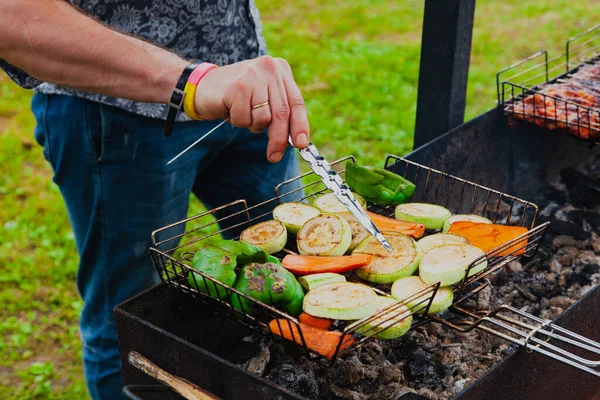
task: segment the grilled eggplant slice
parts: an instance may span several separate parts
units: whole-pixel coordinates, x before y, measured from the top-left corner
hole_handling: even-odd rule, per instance
[[[371,262],[367,266],[356,269],[355,272],[358,277],[367,281],[375,283],[391,283],[399,278],[412,275],[418,267],[420,258],[414,240],[405,234],[394,232],[384,231],[383,234],[394,250],[390,252],[379,243],[375,237],[370,236],[363,240],[355,249],[352,254],[368,254],[372,256]]]
[[[411,327],[413,318],[410,311],[403,305],[397,305],[371,321],[357,329],[356,331],[366,336],[370,336],[376,333],[376,337],[387,340],[398,338],[404,335]],[[389,297],[378,296],[377,300],[378,312],[399,301]]]
[[[417,248],[421,257],[428,251],[436,247],[449,244],[470,244],[468,240],[462,236],[455,234],[443,233],[433,234],[434,235],[427,236],[417,241]]]
[[[412,276],[397,279],[392,286],[391,291],[391,296],[398,300],[404,300],[413,295],[427,288],[429,285],[422,281],[420,277],[416,276]],[[449,287],[439,287],[439,288],[432,301],[430,306],[429,313],[434,314],[444,311],[452,304],[454,296],[453,290]],[[409,301],[407,305],[414,313],[424,314],[431,292],[427,293]]]
[[[403,221],[424,224],[426,229],[441,229],[443,226],[445,221],[452,216],[450,211],[442,206],[424,203],[405,203],[397,206],[395,210],[395,219]]]
[[[492,221],[487,218],[478,215],[470,214],[459,214],[452,216],[445,221],[443,227],[442,232],[448,232],[452,223],[460,221],[465,221],[492,224]]]
[[[315,206],[321,210],[326,213],[332,213],[347,212],[348,210],[346,206],[338,200],[338,199],[333,193],[329,193],[323,195],[316,199]],[[360,205],[364,208],[366,207],[366,200],[361,196],[353,192],[354,197]]]
[[[289,233],[296,234],[305,223],[310,219],[319,215],[322,212],[317,208],[303,203],[291,202],[284,203],[276,207],[273,211],[273,218],[283,223]]]
[[[378,297],[374,290],[367,286],[362,284],[345,282],[347,283],[340,283],[326,284],[308,292],[305,296],[303,302],[303,309],[306,313],[316,317],[343,320],[357,320],[362,319],[374,314],[378,308],[377,297]]]
[[[350,226],[345,219],[336,214],[321,214],[307,221],[298,232],[297,237],[297,245],[300,255],[331,256],[342,256],[348,249],[352,240],[352,231]]]
[[[269,220],[250,227],[243,231],[239,239],[262,249],[268,253],[273,254],[283,250],[287,242],[287,230],[282,222],[274,220]]]
[[[483,270],[487,265],[484,252],[478,248],[471,245],[461,245],[453,244],[451,245],[445,245],[433,248],[423,255],[419,268],[419,275],[424,282],[428,284],[432,284],[439,281],[441,286],[449,286],[457,283],[463,280],[466,272],[470,264],[481,257],[484,257],[470,270],[469,277]]]

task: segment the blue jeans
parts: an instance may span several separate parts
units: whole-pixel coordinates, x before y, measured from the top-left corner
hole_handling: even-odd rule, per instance
[[[117,304],[158,282],[159,278],[148,253],[152,230],[186,218],[191,191],[210,209],[244,197],[251,206],[274,197],[276,184],[300,174],[294,149],[289,148],[281,162],[272,165],[266,158],[267,134],[256,134],[226,124],[168,167],[166,162],[219,122],[196,121],[177,124],[171,137],[167,139],[163,136],[164,121],[139,116],[111,107],[73,97],[35,94],[32,101],[32,109],[37,121],[35,136],[54,172],[53,180],[59,187],[65,202],[80,258],[76,284],[84,302],[80,322],[85,377],[92,398],[111,400],[122,398],[121,392],[123,384],[116,332],[112,311]]]

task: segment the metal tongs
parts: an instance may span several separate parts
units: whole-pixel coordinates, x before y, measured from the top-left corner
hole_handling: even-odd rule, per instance
[[[330,164],[319,153],[317,149],[311,142],[306,148],[301,149],[297,149],[301,157],[307,162],[314,173],[320,177],[323,183],[349,211],[365,229],[377,239],[385,249],[391,252],[393,249],[389,243],[364,210],[355,199],[349,187],[345,185],[337,172],[331,168]],[[170,164],[217,129],[230,119],[227,118],[193,143],[168,162],[166,165]],[[293,147],[294,145],[290,136],[289,142]]]

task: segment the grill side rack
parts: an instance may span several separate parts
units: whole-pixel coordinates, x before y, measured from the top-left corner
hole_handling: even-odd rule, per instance
[[[546,50],[534,54],[500,71],[496,78],[498,103],[513,124],[517,121],[527,121],[543,128],[574,136],[595,144],[600,143],[600,63],[600,25],[597,25],[571,38],[566,42],[564,54],[550,59]],[[585,74],[593,69],[593,77]],[[575,96],[564,97],[569,92]]]
[[[302,196],[302,202],[327,191],[317,176],[310,172],[278,185],[275,190],[275,197],[263,203],[251,206],[241,199],[159,229],[152,234],[153,245],[150,249],[150,255],[163,282],[195,298],[213,302],[217,311],[277,340],[282,340],[281,333],[288,339],[311,352],[317,354],[307,343],[306,333],[297,319],[271,306],[256,300],[213,278],[192,268],[192,260],[196,251],[205,239],[219,235],[236,240],[242,230],[271,217],[271,209],[295,196]],[[481,289],[486,277],[498,270],[507,263],[521,256],[533,257],[550,223],[535,226],[538,209],[535,204],[424,166],[396,156],[387,156],[384,167],[414,182],[418,188],[410,201],[427,202],[442,205],[454,213],[483,215],[496,223],[528,227],[529,231],[520,237],[474,261],[469,267],[462,282],[454,286],[456,304],[471,297]],[[398,323],[408,318],[413,317],[412,328],[433,321],[427,313],[440,284],[433,284],[409,297],[399,300],[372,316],[359,321],[337,321],[332,330],[339,332],[339,341],[335,351],[317,353],[334,363],[337,358],[357,349],[375,338],[393,322]],[[391,285],[374,284],[359,280],[349,271],[346,279],[371,286],[378,294],[389,296]],[[355,162],[354,157],[346,157],[331,164],[344,180],[346,162]],[[370,210],[386,216],[393,216],[394,207],[371,206]],[[295,252],[294,240],[289,240],[285,250],[275,255],[280,259]],[[233,296],[244,297],[248,302],[238,301],[243,306],[241,310],[232,306]],[[487,260],[488,266],[484,269],[470,277],[470,271]],[[200,281],[205,287],[216,289],[211,294],[198,290]],[[303,184],[301,189],[295,189],[298,179]],[[251,309],[245,309],[243,304],[249,304]]]

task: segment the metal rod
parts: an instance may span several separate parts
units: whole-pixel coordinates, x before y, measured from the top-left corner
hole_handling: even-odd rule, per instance
[[[185,149],[172,159],[166,164],[167,166],[173,162],[193,147],[205,138],[211,134],[224,124],[230,120],[229,116],[228,118],[224,120],[208,132],[198,139]]]

